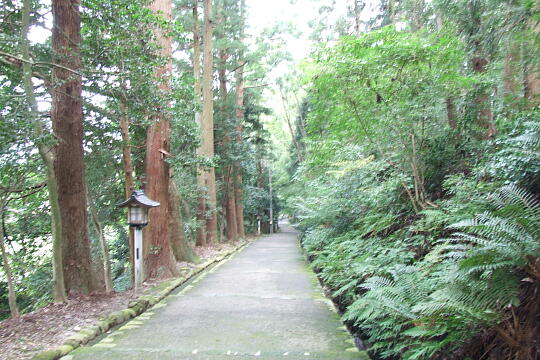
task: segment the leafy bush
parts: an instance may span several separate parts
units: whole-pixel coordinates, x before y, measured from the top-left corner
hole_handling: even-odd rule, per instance
[[[514,186],[505,186],[490,198],[493,208],[474,217],[449,226],[450,230],[461,230],[448,239],[444,239],[421,260],[411,265],[400,263],[394,258],[389,264],[377,263],[378,274],[365,279],[360,285],[360,290],[364,292],[348,308],[343,318],[359,326],[371,345],[371,350],[383,357],[399,357],[405,359],[431,359],[438,356],[442,350],[450,350],[462,345],[482,327],[489,327],[501,321],[506,307],[519,305],[520,268],[536,279],[539,275],[537,266],[540,255],[540,204],[532,195]],[[337,284],[336,280],[331,279],[330,284]],[[380,269],[386,269],[386,274]]]

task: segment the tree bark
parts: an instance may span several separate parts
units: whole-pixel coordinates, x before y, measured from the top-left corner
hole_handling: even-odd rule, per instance
[[[448,96],[445,101],[446,101],[447,119],[449,127],[454,130],[457,128],[456,113],[455,105],[453,96]]]
[[[63,303],[67,301],[64,281],[63,268],[61,220],[60,207],[58,197],[58,187],[56,177],[54,170],[54,149],[42,142],[38,144],[38,151],[45,166],[48,192],[48,197],[51,209],[51,229],[53,245],[53,255],[54,303]],[[32,127],[33,136],[37,139],[42,138],[45,134],[45,130],[46,126],[40,121],[37,102],[33,91],[32,76],[32,69],[29,62],[23,62],[23,81],[25,93],[28,99],[30,120]],[[29,27],[31,4],[31,0],[24,0],[23,5],[21,37],[21,52],[23,59],[30,61],[29,42],[27,38]]]
[[[87,195],[87,199],[93,223],[97,233],[99,240],[100,247],[102,252],[103,259],[103,263],[102,263],[104,279],[106,293],[109,293],[113,291],[113,288],[111,272],[111,263],[108,244],[100,221],[94,203],[90,194],[88,191]]]
[[[168,115],[161,111],[154,114],[147,132],[145,192],[149,198],[160,203],[161,205],[149,211],[149,224],[144,228],[143,244],[144,278],[165,278],[177,275],[176,264],[169,241],[169,218],[170,214],[169,205],[169,166],[164,157],[170,150],[170,125]],[[164,64],[155,70],[155,77],[159,84],[159,90],[166,98],[171,90],[172,56],[172,39],[164,33],[164,29],[156,28],[155,32],[158,43],[161,47],[160,54],[165,60]],[[172,14],[172,0],[156,0],[150,4],[150,10],[170,21]]]
[[[361,32],[361,26],[362,22],[361,17],[361,13],[363,10],[365,6],[365,4],[363,0],[353,0],[354,2],[354,10],[353,8],[354,14],[354,22],[355,34],[356,36],[360,36]]]
[[[237,219],[236,214],[235,191],[234,186],[235,178],[233,172],[234,165],[230,163],[224,164],[223,173],[224,192],[223,201],[223,206],[225,214],[226,230],[226,237],[228,241],[237,241]],[[227,121],[227,109],[228,95],[226,75],[226,64],[228,57],[226,50],[222,49],[220,52],[220,64],[218,72],[220,86],[221,108],[221,118],[223,122],[223,129],[224,133],[223,142],[223,147],[226,151],[230,151],[231,138],[229,132]],[[224,27],[224,18],[222,17],[221,22]]]
[[[504,95],[508,97],[514,98],[517,93],[518,89],[517,75],[519,71],[518,72],[520,54],[519,53],[519,44],[512,42],[514,43],[508,44],[504,60],[503,85]]]
[[[17,298],[16,294],[14,281],[11,269],[5,247],[4,242],[4,236],[5,238],[4,230],[2,226],[0,226],[0,250],[3,264],[3,268],[7,279],[8,287],[8,300],[11,316],[13,318],[18,318],[20,315],[17,305]],[[4,211],[4,205],[3,200],[0,204],[0,219]]]
[[[198,0],[194,0],[193,9],[193,57],[192,61],[193,65],[194,81],[194,91],[195,101],[198,108],[195,114],[195,120],[202,135],[202,115],[199,109],[202,105],[201,72],[200,35],[198,8]],[[199,195],[197,211],[197,217],[199,224],[197,232],[197,246],[206,246],[206,190],[205,171],[200,167],[197,168],[197,184],[200,193]],[[197,156],[203,156],[203,150],[201,145],[197,150]]]
[[[124,195],[126,199],[130,197],[133,190],[135,190],[134,171],[131,148],[131,138],[129,130],[130,125],[130,121],[128,112],[127,87],[123,77],[120,81],[121,94],[119,100],[119,107],[121,112],[119,124],[120,126],[122,141],[122,159],[124,174]],[[128,234],[128,244],[130,252],[131,276],[132,284],[135,280],[134,251],[134,233],[132,227],[129,227]],[[124,65],[122,61],[121,70],[124,73]],[[129,210],[128,212],[128,223],[129,221]]]
[[[199,259],[187,241],[184,235],[184,228],[180,210],[181,200],[175,181],[171,178],[169,182],[169,204],[170,212],[169,217],[170,221],[169,226],[170,231],[169,236],[169,242],[173,252],[176,261],[197,262],[199,261]]]
[[[58,198],[60,207],[64,280],[67,294],[88,294],[94,290],[92,283],[90,243],[87,232],[87,221],[86,194],[83,143],[82,81],[79,72],[81,67],[80,48],[80,19],[79,0],[69,1],[52,0],[53,23],[52,42],[54,64],[53,71],[52,107],[51,114],[54,133],[58,140],[54,162],[54,169],[58,185]]]
[[[224,173],[225,191],[226,191],[225,198],[225,209],[226,221],[227,241],[236,241],[238,238],[238,227],[236,211],[237,210],[235,198],[235,189],[234,185],[235,179],[233,171],[234,171],[234,165],[227,165],[224,170],[225,174]]]
[[[244,70],[246,63],[242,48],[239,52],[239,63],[235,73],[236,87],[236,97],[235,101],[236,107],[236,145],[237,149],[243,149],[243,127],[245,111],[244,108],[244,95],[245,91],[244,78]],[[235,210],[237,229],[237,236],[242,239],[245,238],[244,209],[243,200],[243,171],[241,163],[238,160],[233,163],[233,172],[234,182],[233,180],[236,211]],[[245,0],[240,0],[240,9],[241,25],[239,37],[240,44],[243,45],[244,41],[244,36],[246,9]]]
[[[284,113],[287,123],[289,131],[291,135],[291,138],[297,154],[298,163],[302,163],[304,159],[303,160],[303,155],[302,150],[299,143],[298,143],[296,135],[293,128],[292,123],[289,112],[287,108],[287,102],[284,94],[280,86],[280,91]]]
[[[214,132],[213,109],[213,88],[212,84],[213,76],[213,54],[212,56],[213,43],[212,0],[204,0],[204,39],[203,62],[202,88],[203,106],[202,113],[201,142],[202,154],[211,159],[214,155]],[[206,183],[207,193],[206,207],[207,211],[206,231],[206,242],[211,245],[217,241],[217,223],[216,200],[216,190],[215,171],[212,166],[204,171]]]
[[[540,66],[538,63],[538,61],[534,62],[529,61],[529,62],[525,64],[524,73],[524,96],[527,101],[530,108],[535,108],[540,102]],[[532,25],[530,26],[530,30],[532,34],[537,37],[540,33],[540,23],[536,21],[536,24],[531,20]],[[527,50],[534,52],[536,49],[533,41],[529,41],[529,49]],[[535,9],[538,11],[538,7],[540,7],[540,5],[536,5]],[[534,59],[536,57],[531,57]]]
[[[486,130],[481,135],[482,138],[487,139],[493,138],[496,134],[496,129],[493,120],[493,115],[490,102],[490,96],[486,89],[478,88],[475,101],[477,116],[477,125],[481,128]],[[473,71],[478,74],[484,74],[487,70],[488,61],[485,57],[479,56],[475,56],[472,61],[473,65]]]
[[[396,9],[396,5],[395,0],[387,0],[387,4],[388,16],[389,24],[394,24],[395,22]]]

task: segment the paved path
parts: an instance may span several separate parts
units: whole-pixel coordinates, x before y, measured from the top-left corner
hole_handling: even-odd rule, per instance
[[[337,360],[368,359],[364,352],[355,351],[351,338],[342,325],[329,300],[324,297],[316,279],[305,263],[297,244],[297,235],[291,227],[284,225],[281,233],[263,237],[227,261],[216,266],[187,286],[179,289],[149,311],[134,319],[93,346],[81,348],[63,358],[77,360],[120,359],[169,360],[262,359],[333,359]]]

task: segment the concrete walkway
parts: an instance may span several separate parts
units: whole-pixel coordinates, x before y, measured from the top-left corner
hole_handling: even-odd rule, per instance
[[[161,303],[107,336],[92,346],[81,348],[63,358],[76,360],[89,359],[199,360],[230,359],[369,359],[364,352],[358,352],[353,344],[352,339],[340,322],[331,302],[324,297],[315,276],[308,268],[298,248],[297,235],[289,225],[283,225],[282,232],[261,238],[227,261],[216,266],[196,279],[190,284],[174,292]]]

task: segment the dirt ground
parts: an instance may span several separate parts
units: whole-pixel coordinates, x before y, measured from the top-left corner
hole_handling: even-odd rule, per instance
[[[8,319],[0,322],[0,358],[8,360],[23,359],[29,359],[40,351],[56,347],[62,345],[65,339],[86,327],[93,325],[100,317],[119,310],[125,309],[130,301],[145,293],[149,293],[159,282],[145,283],[143,288],[136,291],[130,290],[121,293],[101,294],[71,298],[67,304],[51,304],[34,312],[22,315],[19,319]],[[220,244],[214,247],[196,248],[197,253],[203,262],[216,256],[225,251],[231,249],[234,245]],[[185,263],[179,263],[180,268],[193,265]]]

